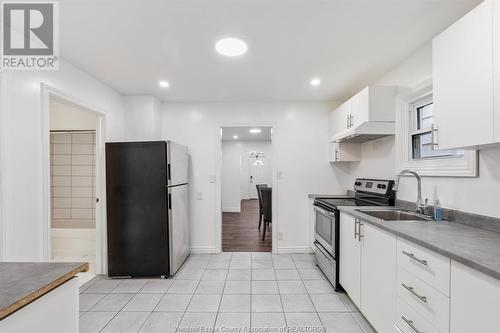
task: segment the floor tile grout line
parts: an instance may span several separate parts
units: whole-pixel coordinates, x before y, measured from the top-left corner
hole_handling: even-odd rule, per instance
[[[250,321],[249,319],[250,330],[251,332],[253,325],[252,327],[253,308],[253,262],[252,253],[250,253],[250,296]]]
[[[122,306],[120,310],[118,310],[118,311],[111,319],[99,332],[103,332],[103,331],[116,317],[121,311],[122,313],[123,308],[135,297],[133,295],[126,303],[126,304]],[[117,286],[112,290],[114,290],[121,284],[124,282],[122,281],[120,281]],[[110,293],[107,294],[111,294],[111,291]]]
[[[232,258],[232,254],[231,253],[231,258],[226,274],[222,291],[220,296],[219,305],[216,314],[213,327],[213,332],[215,332],[215,328],[217,324],[217,322],[219,315],[220,309],[222,304],[222,300],[224,295],[225,285],[226,287],[227,278],[229,273],[229,269],[231,262]],[[223,251],[222,253],[224,253]]]
[[[189,307],[202,281],[203,276],[209,268],[208,266],[212,260],[217,260],[217,256],[211,256],[203,266],[202,271],[202,277],[193,280],[197,281],[193,292],[188,294],[191,294],[188,304],[182,314],[176,326],[177,331],[180,325],[180,324],[185,317]],[[252,274],[254,270],[256,270],[254,263],[263,259],[267,257],[253,257],[257,254],[250,252],[250,268],[249,272],[250,294],[250,309],[249,313],[250,317],[250,328],[254,324],[252,318],[253,310],[252,312],[253,292],[253,282],[255,281]],[[213,268],[218,269],[225,270],[226,272],[217,310],[215,314],[214,325],[214,330],[221,313],[222,301],[229,277],[229,272],[231,269],[231,262],[234,258],[234,253],[231,253],[227,261],[229,261],[229,267],[223,266],[226,268]],[[288,327],[288,322],[283,304],[282,295],[287,295],[282,293],[281,289],[278,284],[278,280],[276,272],[275,260],[271,254],[270,259],[271,267],[273,271],[274,280],[278,287],[278,294],[280,298],[281,305],[286,327]],[[305,282],[311,279],[305,279],[300,273],[300,269],[307,269],[308,266],[300,265],[302,268],[299,268],[297,261],[301,261],[302,257],[294,258],[290,255],[287,256],[294,265],[289,268],[281,268],[284,269],[292,269],[297,271],[299,275],[299,280],[283,280],[286,281],[300,281],[305,286]],[[121,293],[124,294],[134,294],[107,323],[103,327],[100,332],[106,329],[119,313],[123,311],[126,306],[131,302],[134,297],[138,295],[147,282],[147,281],[138,289],[140,290],[133,293]],[[144,325],[158,306],[164,296],[165,297],[175,281],[174,279],[171,284],[161,293],[155,293],[163,295],[153,308],[147,316],[137,329],[141,330]],[[361,323],[354,315],[354,313],[359,311],[351,311],[346,304],[346,299],[339,297],[341,302],[347,310],[351,317],[356,322],[356,326],[363,332],[368,333],[363,328]],[[104,293],[84,293],[88,288],[79,293],[79,295],[86,294],[103,294],[103,298],[113,293],[124,281],[119,281],[118,284]],[[311,301],[314,311],[311,313],[316,313],[323,328],[326,329],[317,309],[312,299],[313,294],[312,294],[305,288],[309,299]],[[99,301],[87,311],[82,311],[82,316],[86,315],[89,312],[102,312],[100,311],[91,311]],[[325,281],[325,277],[322,275],[323,279],[317,279],[320,280]],[[267,268],[259,266],[261,270]],[[326,294],[330,294],[333,292],[323,292]],[[339,293],[334,292],[335,295],[339,296]],[[93,285],[100,280],[98,280],[91,284]],[[338,311],[333,311],[333,313],[339,313]],[[310,261],[308,258],[303,261]],[[314,270],[318,268],[313,266]],[[142,313],[146,311],[138,311]],[[342,311],[340,313],[347,313]]]
[[[180,326],[191,303],[197,289],[200,283],[201,279],[201,277],[199,281],[198,279],[198,282],[192,294],[191,293],[191,297],[184,311],[183,310],[183,314],[175,330],[177,333],[178,331]],[[206,270],[205,268],[204,273]]]

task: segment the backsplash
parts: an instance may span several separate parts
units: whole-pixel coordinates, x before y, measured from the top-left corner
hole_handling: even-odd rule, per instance
[[[475,227],[500,233],[500,219],[492,217],[476,214],[450,209],[442,207],[443,220],[447,221],[465,224]],[[415,210],[416,206],[415,202],[411,202],[397,199],[395,205],[404,209]],[[429,205],[427,208],[428,212],[432,214],[434,207]]]
[[[73,132],[51,132],[50,136],[51,168],[51,228],[95,228],[95,131],[75,131]]]

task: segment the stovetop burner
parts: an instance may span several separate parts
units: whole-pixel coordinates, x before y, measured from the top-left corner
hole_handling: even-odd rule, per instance
[[[361,201],[354,198],[316,198],[316,200],[315,201],[331,208],[336,208],[339,206],[362,206],[373,205],[373,204]]]
[[[335,209],[339,206],[394,206],[395,196],[392,190],[395,181],[389,180],[382,180],[358,178],[355,182],[354,187],[355,193],[355,197],[335,198],[315,198],[315,204],[318,205],[325,207],[323,208]]]

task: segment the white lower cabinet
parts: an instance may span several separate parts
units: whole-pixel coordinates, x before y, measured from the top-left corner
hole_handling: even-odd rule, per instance
[[[403,239],[341,211],[340,222],[340,282],[354,303],[377,332],[420,333],[500,333],[500,280],[496,279],[413,243]]]
[[[379,332],[390,332],[394,324],[394,317],[396,305],[396,290],[395,286],[396,282],[396,236],[373,226],[361,223],[361,280],[361,311],[368,319],[374,328]]]
[[[388,332],[393,329],[394,321],[396,293],[396,236],[365,223],[349,214],[341,213],[340,222],[340,282],[354,303],[378,332]]]
[[[451,265],[450,320],[450,333],[469,333],[473,332],[488,333],[496,333],[500,332],[500,281],[456,262],[452,260]]]
[[[361,301],[361,244],[356,235],[358,225],[354,217],[342,212],[340,218],[340,258],[339,281],[355,305],[360,309]]]
[[[398,298],[409,306],[423,318],[442,332],[449,332],[449,309],[450,299],[439,291],[416,276],[413,275],[401,267],[398,267],[397,290]],[[413,317],[406,317],[411,319]]]
[[[439,331],[433,326],[421,315],[411,307],[404,301],[399,298],[397,299],[396,316],[396,322],[395,327],[400,330],[395,331],[397,332],[410,333],[445,333]]]

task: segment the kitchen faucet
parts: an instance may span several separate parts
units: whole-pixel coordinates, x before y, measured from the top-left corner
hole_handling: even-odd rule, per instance
[[[418,213],[424,215],[425,213],[426,203],[425,205],[422,201],[421,190],[421,178],[419,174],[417,172],[410,170],[407,169],[400,172],[397,176],[393,190],[395,192],[399,191],[398,190],[401,177],[406,174],[411,174],[415,176],[417,180],[418,186],[418,191],[416,205],[417,206],[416,211]]]

